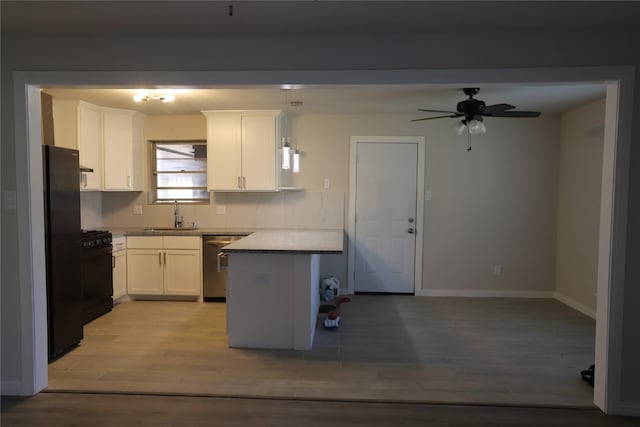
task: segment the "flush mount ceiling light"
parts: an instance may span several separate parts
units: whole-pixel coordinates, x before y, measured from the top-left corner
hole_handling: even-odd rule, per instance
[[[167,103],[175,101],[175,95],[170,91],[141,90],[140,90],[133,96],[134,102],[146,102],[152,100],[158,100],[163,103]]]

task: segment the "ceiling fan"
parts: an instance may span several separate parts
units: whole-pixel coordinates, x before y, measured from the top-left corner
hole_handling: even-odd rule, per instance
[[[454,118],[463,117],[462,121],[456,124],[456,131],[460,135],[468,125],[469,134],[476,134],[486,132],[486,127],[482,122],[484,117],[521,118],[532,118],[540,116],[541,112],[525,111],[513,111],[515,106],[505,103],[490,105],[487,106],[485,102],[473,97],[479,92],[479,88],[462,88],[464,93],[469,98],[458,103],[455,112],[453,111],[426,109],[419,109],[419,111],[435,113],[447,113],[444,115],[415,119],[411,121],[420,121],[444,118]]]

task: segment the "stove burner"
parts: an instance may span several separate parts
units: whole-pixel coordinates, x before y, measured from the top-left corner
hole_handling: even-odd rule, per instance
[[[82,244],[83,248],[95,248],[109,246],[111,245],[112,239],[111,233],[109,231],[97,230],[81,230],[82,238]]]

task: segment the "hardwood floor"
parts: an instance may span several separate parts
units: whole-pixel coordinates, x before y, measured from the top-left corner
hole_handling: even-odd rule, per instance
[[[631,418],[607,416],[594,409],[566,409],[419,404],[260,399],[103,394],[44,393],[28,399],[2,399],[2,427],[69,426],[130,426],[134,425],[159,427],[170,426],[232,426],[325,427],[362,426],[375,427],[379,426],[462,427],[619,427],[640,426],[640,420]]]
[[[553,300],[434,298],[399,296],[356,295],[340,306],[341,326],[336,330],[318,328],[313,350],[308,352],[237,349],[227,348],[225,304],[215,303],[139,301],[120,304],[110,313],[85,326],[85,338],[80,346],[49,366],[49,391],[94,391],[174,394],[198,396],[283,398],[398,402],[536,405],[560,407],[592,407],[593,389],[581,380],[579,372],[593,362],[595,321]]]

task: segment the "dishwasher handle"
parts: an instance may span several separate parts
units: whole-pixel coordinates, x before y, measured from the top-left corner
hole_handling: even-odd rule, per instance
[[[227,253],[220,251],[217,255],[217,272],[221,272],[228,269],[228,253]]]

